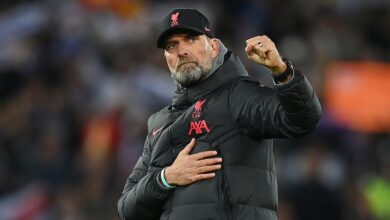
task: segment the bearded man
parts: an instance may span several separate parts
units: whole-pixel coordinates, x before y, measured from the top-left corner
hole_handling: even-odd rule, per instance
[[[306,134],[314,129],[321,116],[321,107],[313,89],[304,75],[294,69],[291,62],[280,56],[273,41],[266,36],[256,36],[247,40],[245,50],[249,59],[258,64],[266,66],[271,72],[275,85],[274,89],[261,86],[256,80],[249,76],[241,61],[214,36],[207,18],[196,9],[175,9],[165,16],[161,24],[161,31],[157,41],[157,47],[163,49],[170,73],[178,88],[171,104],[148,118],[148,131],[143,152],[132,172],[128,178],[118,205],[119,216],[123,219],[199,220],[203,219],[224,220],[277,220],[277,181],[273,156],[273,138],[293,138]]]

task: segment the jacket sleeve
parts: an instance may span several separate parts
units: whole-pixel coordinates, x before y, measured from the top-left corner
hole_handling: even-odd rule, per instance
[[[161,169],[157,169],[153,171],[148,171],[151,154],[151,151],[149,143],[147,138],[144,147],[143,152],[127,180],[123,191],[118,203],[118,213],[121,219],[142,219],[146,220],[151,219],[159,219],[164,201],[167,196],[169,191],[160,184],[158,179],[161,171]]]
[[[251,79],[238,81],[235,85],[233,85],[229,94],[229,105],[234,119],[243,132],[255,138],[291,138],[299,136],[309,132],[313,130],[318,122],[322,113],[319,101],[312,87],[304,75],[296,70],[293,79],[285,84],[278,85],[273,89],[261,86],[259,83]]]

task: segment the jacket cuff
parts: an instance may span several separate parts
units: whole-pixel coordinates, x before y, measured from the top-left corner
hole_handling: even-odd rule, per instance
[[[287,82],[283,83],[278,83],[273,80],[274,84],[275,84],[275,88],[280,91],[287,89],[305,79],[304,75],[300,72],[295,70],[291,78]]]
[[[156,181],[159,189],[162,190],[167,191],[171,189],[172,188],[169,188],[165,187],[162,181],[161,177],[163,170],[161,170],[161,172],[160,170],[156,176]]]
[[[287,81],[285,82],[277,82],[274,77],[272,77],[273,83],[275,86],[279,86],[284,85],[291,82],[295,77],[294,78],[295,74],[293,71],[291,78]]]
[[[303,74],[298,71],[295,71],[293,79],[288,82],[284,84],[280,84],[275,86],[276,92],[278,96],[281,103],[284,107],[288,113],[293,113],[298,112],[302,110],[302,106],[307,106],[308,102],[312,102],[313,94],[314,96],[314,91],[310,84],[307,80]]]

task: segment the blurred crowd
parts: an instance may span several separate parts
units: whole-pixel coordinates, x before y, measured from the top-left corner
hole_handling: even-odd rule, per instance
[[[250,63],[244,54],[245,40],[256,35],[266,34],[272,38],[283,55],[293,60],[295,66],[305,73],[318,93],[324,108],[324,115],[316,131],[298,140],[275,140],[275,150],[279,179],[279,220],[390,220],[390,131],[371,133],[353,130],[334,120],[329,113],[323,94],[324,68],[335,60],[390,62],[390,3],[385,0],[331,0],[315,1],[293,0],[198,1],[104,0],[7,0],[0,2],[0,220],[98,220],[117,219],[116,204],[126,180],[141,152],[146,134],[146,119],[154,112],[169,104],[175,88],[161,50],[156,49],[156,26],[164,14],[176,7],[196,7],[210,18],[215,33],[231,51],[239,55],[251,74],[265,85],[272,86],[269,72],[264,68]]]

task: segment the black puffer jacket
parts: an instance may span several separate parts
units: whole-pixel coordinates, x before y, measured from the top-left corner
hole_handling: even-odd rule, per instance
[[[128,179],[122,195],[118,202],[118,210],[121,218],[135,220],[157,219],[170,220],[198,220],[202,219],[225,220],[233,219],[242,220],[277,220],[277,183],[273,155],[273,138],[293,138],[309,132],[314,129],[321,116],[321,108],[314,91],[305,77],[297,71],[291,81],[272,89],[264,87],[250,77],[237,57],[227,52],[224,64],[212,75],[200,84],[178,92],[173,101],[173,105],[165,108],[150,117],[148,121],[148,134],[142,155]],[[217,150],[223,159],[222,169],[216,172],[217,177],[170,190],[164,189],[158,181],[162,168],[171,165],[178,154],[190,141],[192,137],[196,138],[197,144],[191,154],[208,150]]]

